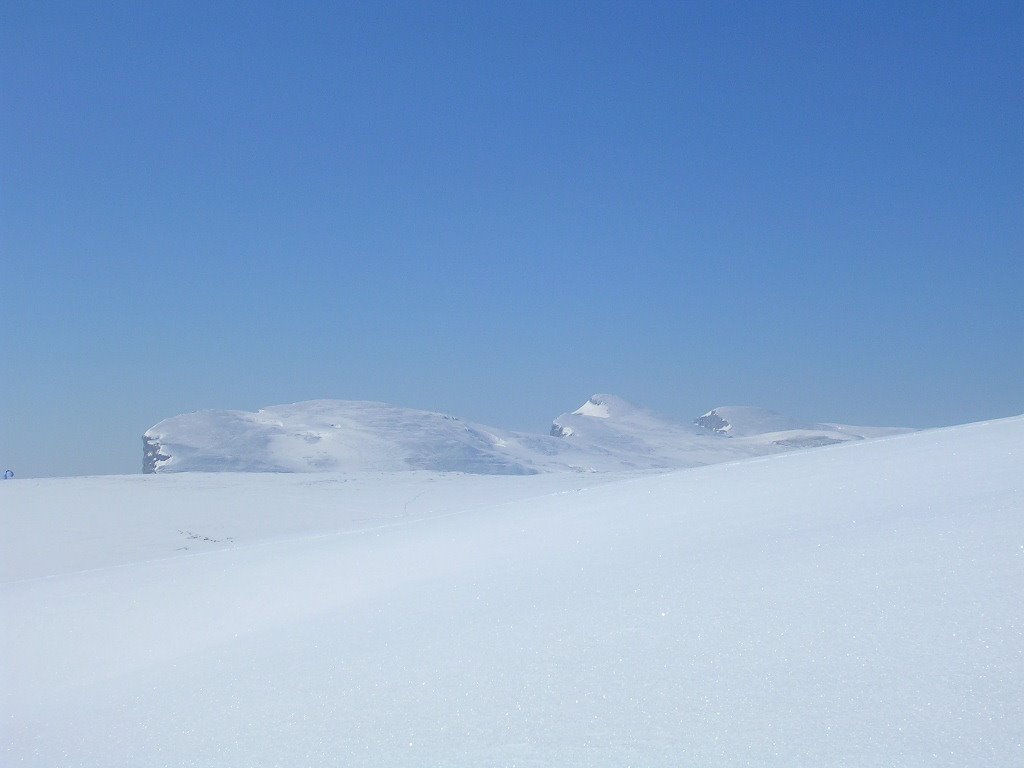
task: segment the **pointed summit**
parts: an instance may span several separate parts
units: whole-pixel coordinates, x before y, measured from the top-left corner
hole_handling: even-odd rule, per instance
[[[606,394],[593,394],[579,409],[573,411],[571,415],[605,419],[615,416],[621,416],[642,410],[637,406],[617,396]]]

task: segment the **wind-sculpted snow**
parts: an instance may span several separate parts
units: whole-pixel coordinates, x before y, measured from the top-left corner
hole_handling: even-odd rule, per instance
[[[143,438],[143,472],[152,473],[191,471],[310,472],[423,470],[464,472],[476,474],[532,474],[537,472],[655,470],[693,466],[861,438],[860,428],[831,425],[805,425],[783,417],[764,419],[761,409],[745,409],[762,414],[757,423],[769,428],[753,429],[748,415],[740,439],[724,440],[717,430],[653,413],[610,395],[595,395],[576,411],[556,418],[549,435],[534,435],[484,426],[447,415],[373,402],[323,400],[269,407],[256,411],[204,411],[167,418],[147,431]],[[876,429],[875,436],[900,431]]]
[[[0,588],[0,764],[33,768],[316,765],[413,766],[1007,766],[1024,764],[1024,482],[1024,416],[610,482],[607,475],[562,473],[497,477],[411,472],[322,475],[197,474],[23,481],[0,484],[3,574]]]

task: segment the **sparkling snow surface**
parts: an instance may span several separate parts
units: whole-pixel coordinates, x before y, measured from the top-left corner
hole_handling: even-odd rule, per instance
[[[576,474],[506,477],[409,473],[326,476],[210,474],[6,482],[0,485],[3,569],[0,602],[0,765],[28,766],[1013,766],[1024,759],[1024,417],[620,480]]]

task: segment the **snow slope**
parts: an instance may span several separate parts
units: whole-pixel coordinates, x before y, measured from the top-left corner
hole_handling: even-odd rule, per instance
[[[1,498],[0,581],[62,574],[315,535],[333,535],[400,524],[418,518],[457,513],[581,487],[580,477],[569,473],[548,473],[525,476],[487,475],[471,477],[458,473],[402,471],[308,474],[231,473],[175,473],[164,475],[107,476],[21,480],[7,485]],[[587,475],[588,487],[617,480],[619,475]]]
[[[859,438],[858,428],[794,423],[793,429],[775,423],[770,436],[747,428],[744,434],[757,435],[743,440],[725,440],[714,430],[658,415],[610,395],[595,395],[574,412],[557,418],[549,435],[532,435],[484,426],[447,415],[374,402],[322,400],[268,407],[255,412],[210,410],[175,416],[152,427],[144,436],[144,473],[192,471],[308,472],[425,470],[517,475],[541,472],[651,470],[686,467]],[[898,431],[879,428],[876,435]]]
[[[635,405],[613,395],[596,394],[575,412],[560,415],[552,424],[551,433],[588,452],[613,456],[622,467],[670,468],[689,467],[740,459],[789,450],[815,447],[871,437],[879,437],[913,431],[908,429],[806,423],[762,408],[737,406],[717,408],[693,420],[674,419]]]
[[[404,472],[402,489],[389,489],[397,474],[318,485],[309,476],[203,475],[11,482],[0,485],[0,523],[20,541],[5,540],[0,611],[0,764],[25,766],[601,766],[650,765],[751,766],[1007,766],[1024,764],[1024,418],[1014,418],[597,484],[595,475],[495,477]],[[183,540],[178,530],[213,531],[217,540],[183,551],[160,550]],[[402,507],[419,488],[435,497],[409,514]],[[82,517],[89,535],[62,555]],[[159,515],[146,513],[162,497]]]

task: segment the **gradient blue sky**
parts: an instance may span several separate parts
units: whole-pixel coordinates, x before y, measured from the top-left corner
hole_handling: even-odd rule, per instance
[[[812,419],[932,427],[1024,412],[1024,4],[1006,3],[430,3],[300,4],[8,2],[0,10],[0,182],[0,464],[26,476],[139,471],[142,431],[164,417],[202,408],[245,408],[313,398],[373,399],[456,414],[494,425],[539,431],[594,392],[611,392],[666,412],[690,417],[721,404],[758,404]]]

